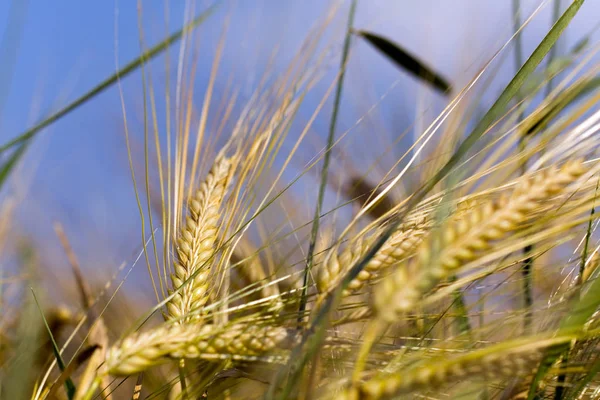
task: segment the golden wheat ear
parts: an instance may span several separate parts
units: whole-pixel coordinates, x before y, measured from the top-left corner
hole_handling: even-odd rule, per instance
[[[167,304],[169,319],[189,321],[195,318],[189,317],[190,312],[203,309],[209,299],[209,286],[210,264],[216,250],[217,235],[222,204],[226,195],[228,187],[231,181],[231,174],[235,159],[219,155],[215,161],[207,177],[189,201],[188,215],[177,239],[176,258],[174,265],[174,271],[171,276],[174,294],[172,298]],[[195,319],[201,317],[197,315]]]
[[[394,233],[386,243],[368,263],[358,276],[350,282],[343,292],[343,296],[347,296],[359,291],[391,267],[405,260],[420,244],[426,231],[425,222],[417,225],[403,227]],[[340,276],[362,256],[370,244],[376,239],[376,234],[364,239],[359,239],[348,245],[338,256],[335,248],[327,257],[319,269],[317,277],[317,285],[319,290],[324,293],[328,291],[338,283]]]
[[[519,229],[522,223],[540,215],[539,209],[545,209],[550,201],[586,171],[581,160],[568,162],[560,168],[550,168],[532,177],[526,177],[520,182],[509,197],[502,198],[499,202],[487,201],[458,220],[451,223],[439,234],[424,243],[420,251],[419,270],[411,276],[405,268],[399,268],[382,282],[374,297],[374,308],[381,318],[389,322],[394,322],[401,313],[408,311],[430,290],[438,283],[449,276],[459,268],[467,263],[475,260],[511,233]],[[440,251],[434,258],[431,245],[434,239],[438,239]]]
[[[440,387],[446,384],[476,377],[484,379],[494,380],[531,375],[543,357],[544,351],[555,345],[573,340],[571,336],[561,336],[554,338],[527,338],[508,341],[466,353],[457,357],[435,358],[408,368],[401,373],[389,371],[367,379],[345,391],[339,398],[348,399],[361,399],[378,400],[395,398],[400,395]]]
[[[201,359],[211,361],[217,361],[225,359],[248,361],[256,360],[272,350],[289,346],[292,342],[293,335],[289,330],[283,327],[264,326],[246,323],[234,323],[221,327],[210,324],[196,323],[176,324],[164,324],[154,329],[145,332],[133,334],[123,339],[108,350],[106,358],[106,367],[109,374],[114,375],[129,375],[144,371],[155,366],[181,359]]]

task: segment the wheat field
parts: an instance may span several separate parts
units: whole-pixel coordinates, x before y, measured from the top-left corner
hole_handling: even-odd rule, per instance
[[[229,14],[237,5],[186,3],[183,28],[149,46],[141,14],[148,6],[138,1],[137,39],[143,52],[129,64],[117,59],[115,73],[94,88],[1,143],[0,262],[2,266],[0,372],[0,397],[8,399],[416,399],[600,399],[600,243],[595,206],[600,184],[600,92],[598,44],[586,37],[575,47],[559,46],[563,33],[579,13],[594,12],[593,0],[539,1],[528,15],[519,0],[511,2],[510,35],[460,84],[396,39],[358,23],[364,0],[331,1],[284,64],[276,54],[258,70],[252,92],[221,84]],[[129,202],[139,221],[121,264],[93,269],[81,262],[93,256],[80,251],[77,244],[89,237],[53,214],[51,225],[40,219],[38,229],[48,229],[42,246],[17,236],[20,213],[29,211],[18,195],[27,185],[23,168],[36,156],[28,148],[55,122],[73,115],[110,87],[119,110],[117,134],[131,193]],[[349,87],[376,91],[371,79],[357,80],[360,48],[435,97],[437,106],[418,106],[425,117],[408,127],[374,122],[389,98],[364,96],[358,117],[348,117]],[[523,31],[544,12],[552,15],[552,23],[530,52],[523,50]],[[208,51],[200,46],[207,20],[224,30]],[[507,64],[512,75],[497,92],[490,85]],[[56,253],[63,262],[58,271],[48,272]],[[138,91],[127,85],[130,73],[140,84]]]

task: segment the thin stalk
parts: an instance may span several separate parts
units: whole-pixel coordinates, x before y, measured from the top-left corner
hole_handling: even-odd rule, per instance
[[[533,306],[532,281],[533,259],[531,255],[534,249],[533,245],[524,246],[523,252],[524,260],[522,266],[521,272],[523,280],[523,302],[525,311],[524,315],[523,328],[527,333],[530,329],[532,316],[531,311]],[[522,62],[522,44],[520,28],[521,28],[520,15],[520,0],[512,0],[513,14],[513,27],[515,34],[515,68],[517,71],[521,68]],[[518,148],[519,153],[523,154],[526,149],[526,138],[523,134],[519,139]],[[527,161],[523,161],[521,165],[521,175],[525,174],[527,166]],[[517,125],[522,122],[524,113],[520,109],[517,119]],[[516,96],[517,103],[521,103],[522,95],[519,91]],[[551,51],[556,47],[554,46],[549,50]]]
[[[303,283],[298,316],[298,326],[302,322],[307,300],[308,284],[309,277],[314,263],[314,254],[319,227],[321,211],[328,178],[328,172],[332,148],[334,143],[338,112],[339,111],[346,68],[352,34],[352,30],[357,2],[357,0],[352,0],[350,7],[347,28],[340,66],[340,73],[338,78],[334,103],[329,129],[327,144],[323,159],[318,196],[311,233],[306,265],[303,278]]]
[[[590,218],[588,222],[588,226],[586,232],[585,241],[584,246],[582,251],[581,260],[579,271],[578,282],[579,285],[583,284],[583,276],[589,252],[589,243],[591,238],[593,217],[595,213],[595,204],[592,204],[590,211]],[[600,177],[595,190],[594,203],[596,199],[600,183]]]
[[[148,60],[142,58],[141,69],[143,109],[144,164],[146,199],[146,205],[148,218],[150,227],[150,231],[159,284],[162,296],[166,298],[166,293],[160,273],[160,265],[156,243],[155,231],[151,206],[149,162],[149,139],[148,116],[148,108],[147,91],[150,84],[147,78],[145,66]],[[138,26],[140,47],[144,49],[145,45],[144,41],[142,21],[142,9],[141,0],[138,0]],[[149,264],[147,269],[152,270]]]
[[[139,399],[141,395],[141,391],[143,386],[143,382],[144,374],[143,372],[138,375],[138,377],[136,383],[134,387],[134,391],[132,396],[132,400],[139,400]]]
[[[182,394],[182,399],[185,400],[188,398],[187,393],[186,373],[185,372],[185,361],[186,360],[183,359],[179,360],[178,373],[179,375]]]
[[[522,59],[522,47],[521,32],[519,31],[521,27],[520,16],[520,0],[512,0],[513,25],[513,30],[515,33],[514,43],[515,55],[515,69],[518,71],[521,67],[523,62]]]
[[[566,380],[566,374],[560,374],[557,378],[557,385],[555,391],[555,400],[562,400],[564,391],[564,384]],[[582,256],[583,260],[581,267],[585,268],[585,260],[587,257],[587,248],[589,241],[589,233],[591,230],[591,224],[592,220],[590,219],[587,233],[586,234],[586,242]],[[557,21],[560,10],[560,0],[553,0],[553,7],[552,22]],[[557,51],[557,46],[554,46],[549,53],[548,65],[551,65],[556,57]],[[547,86],[545,96],[548,97],[553,89],[554,77],[551,75]],[[567,361],[568,361],[566,357],[561,361],[561,365],[566,365]],[[579,280],[582,280],[582,271],[580,271]],[[594,206],[591,210],[593,217],[594,210]]]
[[[459,333],[462,334],[470,334],[471,330],[471,326],[466,305],[464,298],[463,291],[459,290],[453,291],[453,301],[454,307],[457,313],[457,319],[456,321]],[[457,280],[456,279],[455,275],[451,281]]]
[[[19,160],[22,156],[27,148],[28,143],[24,143],[17,148],[0,168],[0,189],[4,183],[8,178],[13,168],[15,168]]]
[[[60,352],[60,350],[55,340],[49,325],[45,317],[40,305],[37,297],[33,288],[30,288],[36,304],[41,314],[44,324],[49,336],[55,358],[56,358],[57,364],[62,373],[65,369],[65,364]],[[76,392],[76,388],[73,382],[69,377],[65,381],[65,385],[68,399],[72,400]]]
[[[561,2],[560,0],[554,0],[553,3],[552,24],[553,23],[558,20],[560,14]],[[550,51],[548,61],[548,65],[551,65],[555,59],[557,54],[557,48],[555,45]],[[548,83],[546,87],[546,98],[550,94],[554,87],[554,78],[555,77],[551,76]]]

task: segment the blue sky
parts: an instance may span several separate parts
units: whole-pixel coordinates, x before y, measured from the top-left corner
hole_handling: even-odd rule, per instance
[[[112,269],[123,261],[130,260],[139,243],[139,220],[128,169],[123,136],[123,121],[118,91],[114,87],[43,132],[29,152],[17,176],[3,192],[2,196],[14,196],[19,202],[15,234],[26,234],[52,241],[52,221],[61,220],[72,234],[75,248],[87,267]],[[0,2],[0,30],[3,60],[0,66],[0,142],[5,142],[44,116],[77,97],[115,71],[116,42],[121,65],[137,56],[140,51],[135,1],[14,0]],[[385,35],[401,44],[435,67],[457,84],[464,84],[511,35],[511,1],[448,0],[399,1],[385,0],[360,1],[355,26]],[[295,1],[268,0],[254,1],[226,1],[201,28],[200,39],[201,52],[197,86],[198,109],[210,67],[211,58],[225,21],[229,19],[227,40],[216,91],[223,91],[230,77],[244,98],[251,93],[272,49],[279,45],[276,72],[285,66],[311,28],[327,9],[329,2],[321,0]],[[432,114],[444,104],[439,98],[399,71],[364,43],[356,42],[346,81],[340,132],[346,130],[389,90],[376,112],[389,134],[403,130],[414,121],[418,107],[433,103]],[[164,0],[152,0],[143,2],[143,26],[147,44],[155,43],[165,36]],[[560,48],[564,52],[583,35],[595,28],[599,3],[588,0],[566,34]],[[368,121],[356,128],[347,150],[360,163],[382,151],[369,140],[372,127]],[[140,74],[135,74],[122,82],[132,129],[139,131],[141,85]],[[524,53],[529,54],[549,28],[552,5],[548,4],[524,32]],[[511,52],[488,92],[487,101],[495,97],[514,71]],[[336,60],[307,101],[307,110],[314,106],[335,75]],[[170,32],[183,25],[184,1],[169,1]],[[347,5],[345,0],[331,32],[333,42],[340,46]],[[331,110],[326,109],[315,125],[315,135],[323,139]],[[164,79],[163,58],[153,63],[153,78],[157,83]],[[540,1],[523,0],[523,14],[527,16]],[[209,5],[208,0],[195,3],[196,14]],[[309,187],[307,198],[316,193],[316,187]],[[115,22],[118,26],[118,35],[115,39]]]

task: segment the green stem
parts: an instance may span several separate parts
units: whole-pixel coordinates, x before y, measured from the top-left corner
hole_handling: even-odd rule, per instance
[[[588,222],[588,226],[586,232],[584,247],[582,253],[579,271],[578,283],[581,285],[583,284],[583,277],[585,269],[589,251],[589,243],[591,238],[592,230],[592,225],[593,217],[595,213],[595,204],[592,204],[590,211],[590,218]],[[600,184],[600,177],[595,190],[594,203],[597,196],[598,189]]]
[[[523,325],[525,332],[530,331],[532,319],[533,297],[532,289],[533,285],[532,279],[533,261],[531,255],[534,249],[534,245],[528,245],[523,250],[524,261],[523,262],[521,272],[523,280],[523,302],[525,311]],[[515,34],[515,67],[517,71],[521,68],[522,62],[522,41],[520,29],[521,28],[520,15],[520,0],[512,0],[513,11],[513,27]],[[518,145],[520,154],[524,153],[526,149],[525,136],[520,136]],[[523,161],[521,167],[521,177],[526,173],[527,161]],[[522,123],[524,111],[520,110],[517,119],[517,124]],[[518,93],[516,97],[517,102],[521,104],[522,98],[522,94]],[[553,51],[554,45],[549,51]]]
[[[469,334],[471,331],[471,326],[463,293],[461,290],[455,290],[453,293],[453,299],[454,307],[458,315],[457,318],[457,323],[458,329],[460,334]],[[455,275],[451,281],[455,281],[456,277]]]
[[[182,399],[185,400],[188,398],[187,393],[186,373],[185,372],[185,361],[186,360],[183,359],[179,360],[178,370],[180,381],[181,388],[182,392]]]
[[[65,364],[60,352],[60,350],[42,310],[34,290],[33,288],[30,288],[36,304],[41,314],[44,324],[49,336],[55,358],[56,358],[57,364],[62,373],[65,369]],[[67,394],[69,400],[73,399],[76,392],[76,388],[73,382],[70,378],[65,379],[65,383]]]
[[[561,4],[561,0],[554,0],[553,4],[553,8],[552,21],[553,23],[558,20],[560,14]],[[557,46],[554,46],[550,51],[549,55],[548,64],[550,66],[555,59],[557,54]],[[546,98],[550,93],[554,87],[553,83],[554,77],[550,77],[550,79],[546,88]]]
[[[336,88],[333,110],[330,122],[327,145],[324,156],[317,202],[313,222],[306,265],[303,278],[303,283],[300,303],[298,317],[298,325],[300,325],[304,317],[304,312],[306,308],[309,276],[314,263],[314,255],[320,222],[320,218],[328,176],[328,171],[331,155],[331,150],[334,143],[338,112],[339,111],[346,68],[352,34],[352,30],[357,2],[357,0],[353,0],[350,7],[347,28],[341,60],[339,77]]]

